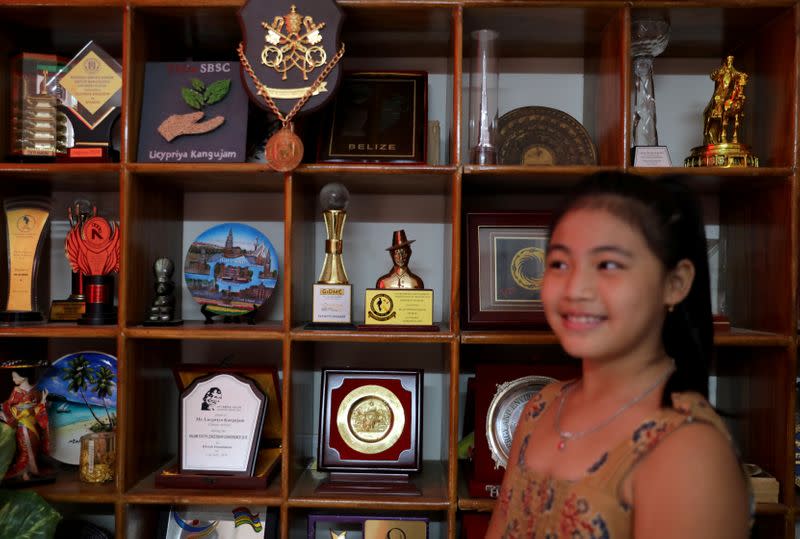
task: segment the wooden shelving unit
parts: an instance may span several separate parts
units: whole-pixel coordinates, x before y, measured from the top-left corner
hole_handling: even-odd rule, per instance
[[[278,520],[281,539],[302,536],[307,515],[316,511],[409,513],[429,516],[438,537],[458,538],[461,513],[492,511],[493,500],[469,498],[457,458],[464,379],[483,361],[524,362],[536,357],[560,358],[556,337],[549,331],[484,331],[463,327],[462,310],[466,302],[463,219],[466,213],[485,209],[547,209],[563,189],[596,171],[629,171],[648,176],[684,173],[695,191],[719,208],[716,223],[727,240],[725,292],[727,311],[735,330],[715,336],[718,405],[732,414],[731,427],[744,457],[776,476],[781,484],[779,503],[758,505],[754,537],[793,537],[800,504],[794,485],[794,381],[797,374],[798,200],[798,133],[800,4],[795,0],[600,1],[490,0],[340,0],[346,16],[341,39],[347,44],[346,69],[351,59],[378,67],[397,61],[422,71],[433,65],[444,81],[442,120],[444,166],[313,164],[314,148],[306,148],[306,161],[291,174],[276,173],[263,164],[157,164],[136,162],[145,62],[235,58],[235,48],[241,38],[236,15],[241,0],[8,0],[0,3],[0,73],[8,73],[10,56],[19,51],[54,52],[68,57],[93,38],[123,64],[122,163],[93,165],[12,163],[7,155],[9,129],[0,129],[0,197],[25,194],[117,196],[123,235],[123,265],[117,280],[119,324],[99,329],[52,323],[34,327],[0,328],[0,352],[23,350],[49,357],[68,346],[92,346],[115,351],[119,361],[117,479],[112,486],[81,485],[75,472],[64,471],[56,483],[35,489],[53,503],[114,516],[117,538],[153,538],[160,516],[172,504],[266,505]],[[315,279],[317,195],[324,183],[342,181],[354,196],[385,201],[388,214],[375,220],[401,228],[421,210],[391,206],[394,196],[436,202],[427,218],[444,231],[444,250],[434,266],[441,283],[434,291],[442,303],[438,332],[319,332],[302,329],[310,314],[310,285]],[[630,21],[639,11],[659,9],[671,18],[672,34],[665,58],[684,59],[692,72],[733,52],[738,68],[750,74],[744,136],[762,161],[759,169],[641,169],[630,166],[631,98]],[[210,362],[205,349],[221,354],[232,348],[250,364],[271,365],[281,372],[283,460],[266,490],[163,490],[154,486],[154,473],[177,454],[177,395],[170,368],[183,363]],[[414,480],[420,492],[415,496],[377,495],[366,490],[339,495],[317,493],[325,475],[310,470],[319,396],[313,380],[322,368],[337,366],[386,367],[389,362],[426,370],[438,383],[425,403],[426,441],[424,470]],[[592,167],[477,166],[468,163],[464,152],[468,105],[462,76],[468,71],[470,32],[485,27],[500,29],[498,52],[503,61],[579,59],[576,75],[582,77],[582,120],[598,150],[599,164]],[[230,201],[253,200],[245,219],[280,222],[282,302],[271,305],[273,315],[253,326],[188,322],[183,327],[153,328],[140,325],[152,296],[152,263],[157,256],[168,256],[182,266],[185,222],[199,219],[191,202],[201,196],[219,200],[200,217],[209,221],[237,220]],[[0,77],[0,126],[9,126],[9,77]],[[53,299],[45,263],[40,289],[42,307]],[[684,111],[659,108],[659,117]],[[531,72],[527,81],[535,86],[539,72]]]

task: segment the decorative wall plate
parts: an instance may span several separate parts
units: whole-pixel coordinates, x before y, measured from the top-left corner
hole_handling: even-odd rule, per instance
[[[523,410],[528,401],[544,387],[550,383],[557,380],[549,377],[532,375],[523,377],[498,385],[497,391],[489,407],[486,419],[486,435],[490,451],[496,467],[501,467],[505,468],[511,448],[513,434],[516,428]]]
[[[277,253],[266,235],[251,226],[239,223],[224,223],[212,227],[200,234],[190,246],[184,262],[184,277],[187,288],[195,301],[213,314],[234,317],[252,313],[270,298],[277,283],[279,268]]]
[[[583,125],[567,113],[553,108],[538,106],[528,106],[511,110],[499,118],[497,131],[498,165],[597,165],[597,155],[595,147],[589,134]]]
[[[115,357],[102,352],[92,351],[82,351],[66,355],[54,361],[40,378],[37,384],[38,389],[48,391],[47,404],[51,441],[50,456],[56,460],[71,465],[78,465],[80,460],[80,436],[94,432],[111,431],[116,422],[117,378],[117,361]]]

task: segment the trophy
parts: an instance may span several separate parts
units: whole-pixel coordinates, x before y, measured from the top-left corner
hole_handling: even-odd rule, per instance
[[[114,305],[114,278],[112,274],[119,271],[120,259],[120,224],[97,215],[96,208],[93,208],[93,216],[73,227],[68,233],[66,239],[66,250],[73,272],[80,272],[83,276],[86,306],[84,313],[77,324],[88,325],[116,324],[117,319],[117,311]]]
[[[149,326],[173,326],[182,325],[184,321],[174,318],[175,310],[175,299],[174,290],[175,286],[172,280],[172,276],[174,271],[174,263],[168,258],[163,257],[156,260],[153,266],[153,270],[156,280],[154,285],[156,294],[149,309],[145,319],[142,325]]]
[[[328,183],[320,191],[319,200],[323,210],[323,217],[326,229],[325,257],[319,279],[313,286],[313,307],[312,324],[328,324],[349,326],[352,320],[351,311],[352,293],[342,258],[343,244],[343,228],[347,217],[346,210],[349,200],[349,193],[345,186],[339,183]]]
[[[43,321],[43,315],[38,310],[36,289],[37,273],[43,245],[48,228],[47,226],[51,211],[50,200],[41,197],[7,198],[4,202],[6,222],[7,248],[8,263],[7,268],[8,286],[5,310],[0,312],[0,322],[10,324]]]
[[[665,18],[646,18],[632,21],[631,36],[631,47],[633,59],[633,71],[635,79],[635,91],[633,117],[634,166],[671,167],[671,162],[668,150],[665,146],[659,146],[656,128],[656,108],[653,81],[653,58],[665,51],[670,35],[670,24]]]
[[[749,146],[738,142],[740,124],[744,114],[744,104],[745,100],[744,89],[748,81],[748,75],[733,67],[734,56],[727,56],[720,67],[713,71],[710,77],[716,83],[711,100],[704,110],[703,145],[693,148],[690,155],[684,162],[685,167],[705,167],[709,166],[730,167],[759,167],[758,158],[753,155]]]
[[[499,74],[494,45],[499,33],[488,29],[483,29],[472,32],[472,36],[476,41],[476,53],[470,74],[470,100],[469,133],[470,163],[482,165],[492,165],[497,163],[497,153],[495,143],[495,138],[498,115],[498,98]]]
[[[83,275],[79,272],[73,271],[71,279],[71,294],[66,300],[53,300],[51,304],[49,319],[51,321],[76,321],[85,313],[85,297],[83,287]],[[68,208],[68,215],[71,229],[82,225],[92,215],[93,209],[92,203],[87,200],[76,200],[71,207]],[[68,260],[68,254],[65,248],[65,255]]]
[[[408,240],[404,230],[397,230],[392,233],[392,245],[386,249],[391,255],[393,265],[389,272],[379,277],[374,288],[366,290],[365,305],[365,324],[358,329],[401,329],[438,330],[438,326],[434,326],[432,321],[433,301],[433,290],[424,288],[424,281],[407,267],[412,252],[411,245],[415,240]]]
[[[95,42],[90,41],[54,76],[48,81],[46,87],[48,92],[59,100],[61,104],[59,110],[65,114],[74,137],[67,150],[67,155],[63,160],[89,162],[110,160],[109,151],[112,140],[112,133],[121,106],[122,66]]]
[[[64,153],[68,134],[66,130],[66,115],[57,111],[58,100],[46,92],[46,81],[62,67],[63,63],[56,55],[23,52],[14,58],[12,64],[11,103],[11,154],[24,160],[35,160],[52,158]]]

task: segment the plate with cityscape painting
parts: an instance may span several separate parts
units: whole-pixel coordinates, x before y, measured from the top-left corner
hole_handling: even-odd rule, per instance
[[[80,439],[83,435],[95,432],[113,431],[116,425],[117,379],[117,361],[115,357],[102,352],[92,351],[82,351],[66,355],[54,361],[40,378],[37,384],[38,390],[48,390],[47,402],[48,418],[50,426],[50,456],[56,460],[71,465],[78,465],[80,454]]]
[[[225,223],[211,227],[198,236],[189,247],[184,264],[184,277],[187,288],[194,300],[201,305],[204,313],[228,317],[234,317],[252,314],[271,297],[277,282],[279,271],[277,252],[265,234],[250,226],[239,223]]]

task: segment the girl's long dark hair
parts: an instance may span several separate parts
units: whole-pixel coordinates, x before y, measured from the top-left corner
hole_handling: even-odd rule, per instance
[[[597,173],[578,184],[569,195],[565,203],[555,215],[550,229],[551,233],[564,215],[571,210],[586,208],[603,209],[639,230],[648,245],[667,271],[674,269],[680,260],[687,259],[695,266],[695,276],[687,297],[667,313],[662,332],[662,341],[667,354],[674,359],[676,369],[667,382],[662,397],[662,406],[671,406],[671,392],[695,391],[707,398],[709,369],[713,348],[713,327],[710,294],[710,283],[705,232],[700,203],[684,183],[674,176],[654,180],[623,173]]]

